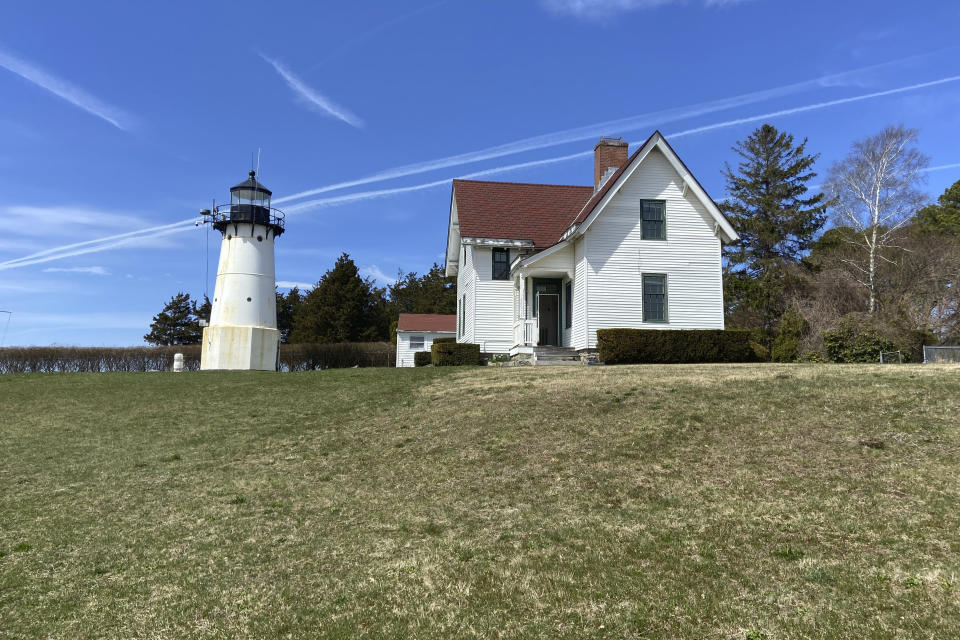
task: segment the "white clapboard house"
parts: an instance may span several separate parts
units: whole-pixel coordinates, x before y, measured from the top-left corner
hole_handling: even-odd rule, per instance
[[[734,241],[739,237],[713,201],[658,131],[628,157],[628,144],[618,139],[603,138],[595,147],[594,186],[573,186],[462,180],[453,180],[446,254],[446,275],[457,277],[456,335],[459,342],[478,343],[484,353],[536,354],[540,351],[590,352],[596,349],[598,328],[723,329],[724,321],[721,268],[721,243]]]
[[[401,313],[398,320],[397,331],[397,344],[396,367],[414,367],[414,353],[421,351],[429,352],[434,339],[442,337],[456,337],[456,316],[443,314],[413,314]]]

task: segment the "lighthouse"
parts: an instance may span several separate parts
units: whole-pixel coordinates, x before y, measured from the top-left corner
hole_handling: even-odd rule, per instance
[[[201,212],[205,220],[223,234],[209,326],[204,327],[201,360],[201,370],[276,370],[278,366],[280,334],[277,328],[274,247],[275,239],[284,232],[284,213],[269,206],[272,192],[256,180],[256,171],[251,170],[247,180],[231,188],[229,206],[221,205]]]

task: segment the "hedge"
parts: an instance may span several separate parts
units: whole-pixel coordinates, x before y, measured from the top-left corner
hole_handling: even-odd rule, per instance
[[[64,373],[81,372],[121,372],[164,371],[172,369],[174,353],[184,353],[184,370],[198,370],[200,364],[201,344],[158,347],[12,347],[0,348],[0,374],[50,372]],[[303,371],[319,369],[359,367],[390,367],[396,364],[395,346],[386,342],[367,343],[297,344],[283,344],[280,348],[280,370],[285,371]]]
[[[597,330],[597,338],[600,360],[606,364],[742,362],[753,362],[759,359],[750,341],[751,332],[742,330],[663,330],[618,328]]]
[[[452,343],[456,343],[456,337],[438,337],[440,338],[435,338],[432,342],[433,345],[438,343],[443,344]]]
[[[426,366],[432,364],[432,353],[429,351],[414,352],[414,363],[416,367]]]
[[[440,342],[434,340],[431,347],[431,363],[436,366],[480,365],[480,348],[478,344],[449,342]]]

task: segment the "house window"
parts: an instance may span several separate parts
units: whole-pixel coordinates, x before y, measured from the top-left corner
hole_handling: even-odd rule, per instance
[[[655,200],[641,200],[641,239],[646,240],[665,240],[665,201]]]
[[[643,314],[643,322],[667,322],[667,314],[666,275],[660,274],[643,274],[642,278]]]
[[[424,350],[424,336],[410,336],[410,350]]]
[[[501,248],[493,248],[493,264],[492,279],[497,280],[509,280],[509,249]]]
[[[572,282],[567,282],[565,285],[565,328],[572,328],[572,307],[573,303],[572,286]]]

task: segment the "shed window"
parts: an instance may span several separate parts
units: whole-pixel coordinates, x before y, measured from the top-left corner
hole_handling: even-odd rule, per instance
[[[422,350],[424,347],[424,336],[420,335],[421,336],[410,336],[410,350]]]
[[[666,276],[662,274],[645,274],[642,276],[643,318],[643,322],[666,322],[667,312]]]
[[[492,279],[497,280],[509,280],[509,249],[501,248],[493,248],[493,262]]]
[[[646,240],[665,240],[665,202],[658,200],[641,200],[641,239]]]

